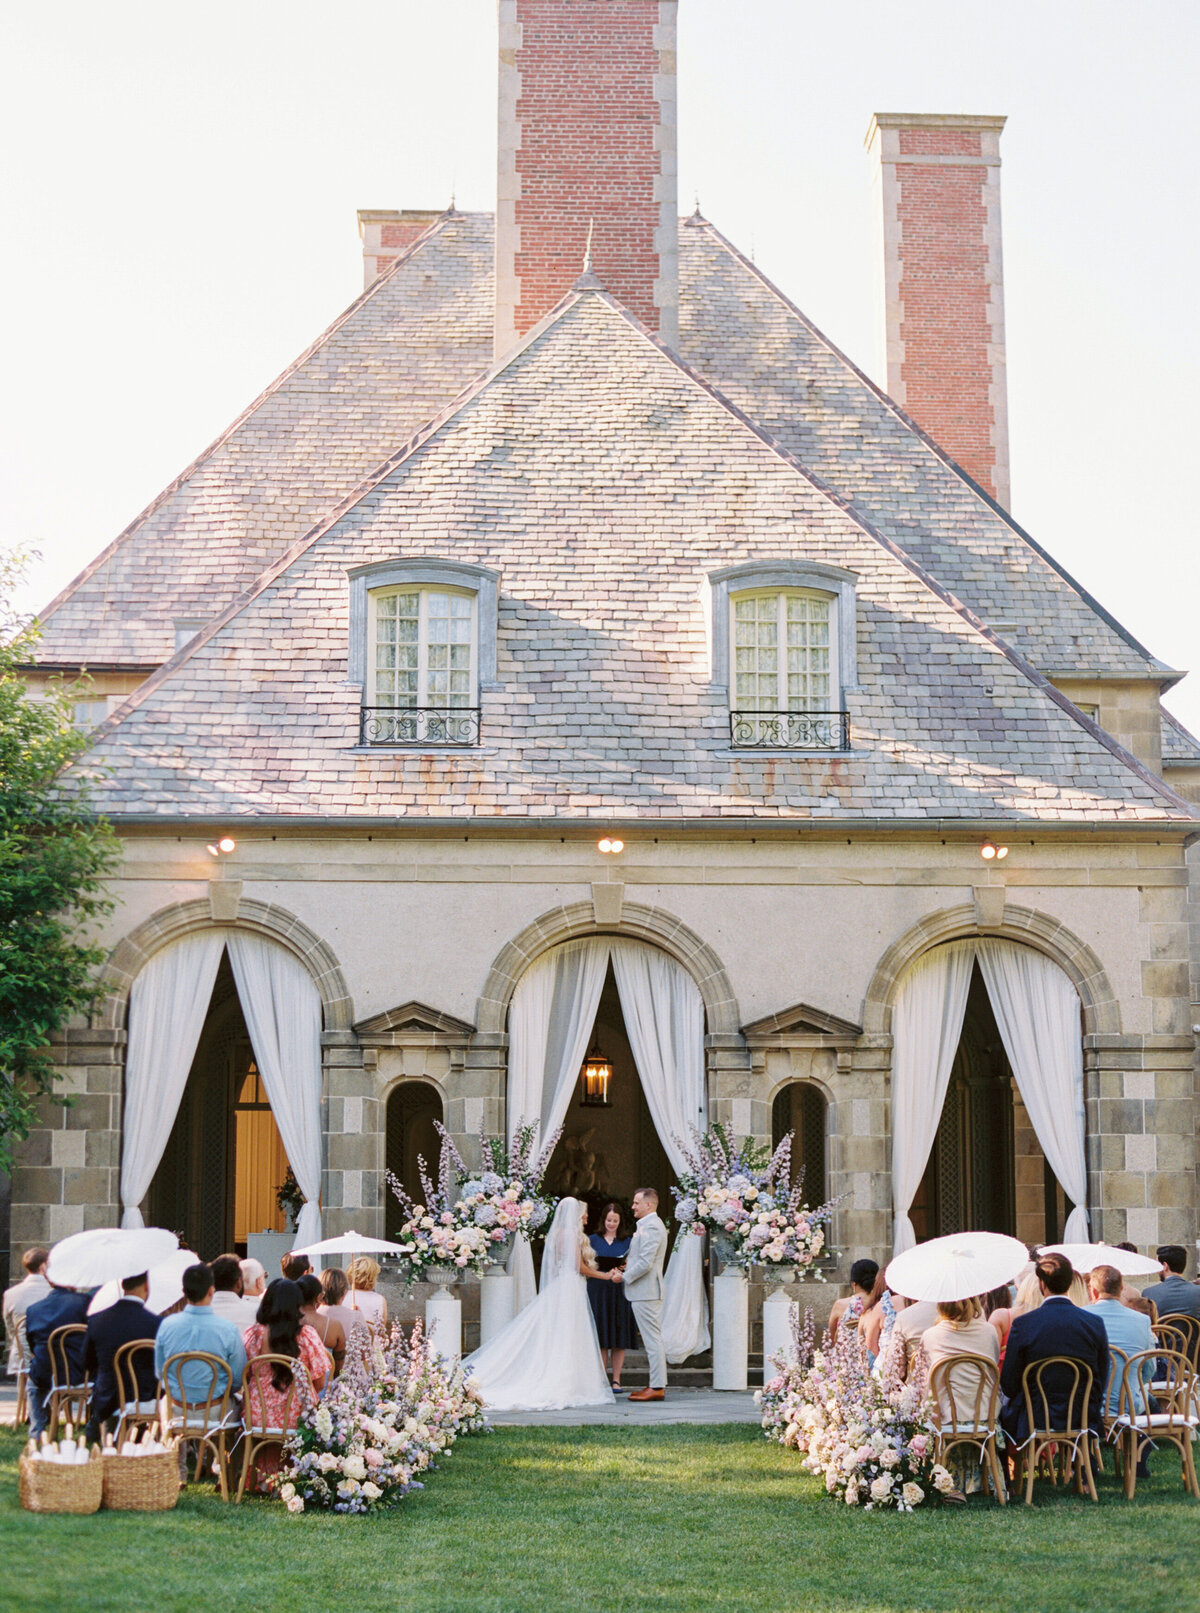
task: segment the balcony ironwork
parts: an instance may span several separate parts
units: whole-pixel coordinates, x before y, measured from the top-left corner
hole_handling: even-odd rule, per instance
[[[849,715],[844,711],[764,711],[730,710],[731,745],[740,749],[787,749],[836,752],[848,750],[850,745]]]
[[[467,747],[478,745],[480,737],[480,707],[455,706],[384,707],[362,707],[360,725],[360,743],[364,745],[397,747],[429,745]]]

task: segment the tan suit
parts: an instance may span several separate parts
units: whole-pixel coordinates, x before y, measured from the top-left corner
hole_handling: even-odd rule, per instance
[[[652,1211],[638,1221],[626,1260],[624,1278],[625,1293],[633,1310],[648,1358],[650,1388],[665,1389],[667,1382],[667,1364],[661,1338],[661,1318],[663,1287],[662,1274],[667,1248],[667,1229],[656,1213]]]

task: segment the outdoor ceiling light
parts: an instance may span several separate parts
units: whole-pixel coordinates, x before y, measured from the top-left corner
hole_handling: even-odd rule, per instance
[[[604,837],[598,843],[598,850],[605,854],[620,854],[624,848],[624,842],[617,838]]]
[[[236,842],[231,836],[223,836],[218,841],[208,843],[206,848],[209,854],[215,858],[232,853],[236,848]]]
[[[580,1101],[583,1106],[610,1106],[609,1085],[613,1072],[613,1066],[600,1050],[598,1040],[595,1040],[581,1070],[583,1089]]]
[[[990,841],[985,841],[980,850],[980,856],[985,860],[1002,860],[1007,857],[1009,849],[1007,846],[998,846]]]

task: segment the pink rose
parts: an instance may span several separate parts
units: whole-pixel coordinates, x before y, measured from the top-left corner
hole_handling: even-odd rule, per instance
[[[384,1458],[381,1452],[377,1449],[371,1448],[366,1451],[365,1455],[365,1459],[367,1466],[373,1469],[378,1469],[383,1463]]]

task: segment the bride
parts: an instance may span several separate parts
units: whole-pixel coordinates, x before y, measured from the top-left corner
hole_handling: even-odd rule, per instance
[[[586,1277],[600,1275],[584,1231],[585,1205],[573,1197],[560,1200],[545,1243],[539,1293],[500,1333],[463,1361],[464,1373],[475,1381],[488,1408],[498,1410],[547,1410],[615,1403],[602,1360],[594,1319],[586,1294]]]

